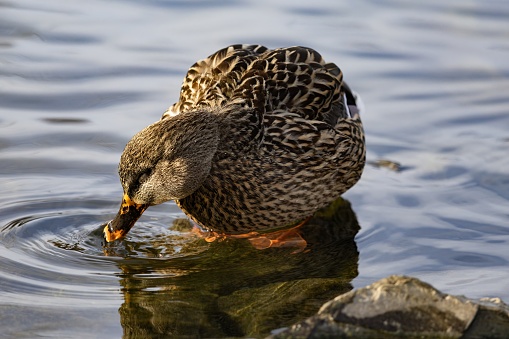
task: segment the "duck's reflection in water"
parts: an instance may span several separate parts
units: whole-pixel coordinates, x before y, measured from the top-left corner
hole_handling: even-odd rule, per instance
[[[127,259],[119,263],[122,273],[121,283],[126,300],[119,310],[125,338],[157,337],[161,336],[202,337],[253,336],[267,335],[273,329],[289,325],[315,313],[325,301],[352,289],[351,282],[358,274],[358,253],[354,238],[359,229],[356,217],[348,201],[339,199],[328,207],[318,212],[302,229],[302,235],[309,243],[306,251],[294,255],[292,249],[272,248],[265,250],[256,250],[245,240],[233,239],[207,244],[201,239],[192,240],[195,246],[209,246],[199,254],[163,260],[149,259]]]

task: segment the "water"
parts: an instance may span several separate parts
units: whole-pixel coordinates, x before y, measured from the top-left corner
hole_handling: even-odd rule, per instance
[[[501,1],[430,1],[421,4],[396,1],[343,3],[322,1],[308,2],[282,1],[92,1],[86,2],[0,1],[0,326],[3,336],[99,337],[104,338],[155,336],[164,333],[193,337],[260,336],[314,313],[323,302],[354,287],[361,287],[390,274],[404,274],[419,277],[446,292],[474,297],[497,296],[509,302],[509,124],[508,3]],[[361,93],[368,109],[364,116],[369,160],[387,159],[401,163],[400,172],[368,165],[361,181],[343,197],[349,201],[314,223],[327,225],[329,234],[315,235],[310,252],[293,254],[291,249],[253,250],[246,242],[236,241],[208,244],[171,225],[182,224],[183,213],[171,202],[148,210],[124,242],[103,246],[100,225],[115,216],[122,194],[115,168],[124,145],[136,131],[154,121],[177,99],[180,83],[188,67],[195,61],[230,43],[261,43],[271,47],[303,45],[318,49],[327,60],[340,64],[350,85]],[[361,227],[354,242],[343,240],[337,229],[356,230],[357,220]]]

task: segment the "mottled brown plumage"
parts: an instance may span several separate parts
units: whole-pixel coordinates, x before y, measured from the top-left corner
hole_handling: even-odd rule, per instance
[[[238,234],[255,231],[263,232],[297,223],[337,198],[359,180],[365,163],[364,135],[359,115],[358,98],[342,80],[342,71],[334,64],[325,62],[317,51],[302,47],[281,48],[272,50],[256,45],[234,45],[223,49],[196,63],[190,68],[183,82],[179,100],[164,113],[162,119],[136,134],[126,146],[119,165],[119,172],[124,190],[124,200],[130,202],[105,229],[107,239],[112,240],[124,235],[137,219],[132,216],[127,219],[127,208],[133,207],[142,212],[148,206],[172,200],[191,218],[204,227],[219,233]]]

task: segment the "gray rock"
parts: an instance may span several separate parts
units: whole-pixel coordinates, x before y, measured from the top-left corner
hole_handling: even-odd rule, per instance
[[[387,338],[391,337],[422,338],[505,338],[509,335],[509,307],[500,300],[484,299],[476,301],[441,293],[430,285],[415,278],[399,276],[390,276],[363,288],[343,294],[324,304],[316,315],[268,337],[271,338]]]

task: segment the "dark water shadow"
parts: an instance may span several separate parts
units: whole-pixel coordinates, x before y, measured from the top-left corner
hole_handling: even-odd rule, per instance
[[[351,281],[358,275],[358,252],[354,238],[360,227],[348,201],[340,199],[318,213],[302,229],[302,236],[309,242],[306,252],[292,254],[292,249],[272,248],[265,250],[256,250],[245,240],[231,239],[210,244],[208,249],[198,254],[166,260],[133,258],[129,257],[118,262],[121,272],[121,283],[124,301],[119,311],[125,338],[182,336],[187,337],[223,337],[264,336],[274,329],[287,326],[316,312],[324,302],[352,289]],[[195,247],[204,246],[204,240],[196,238]],[[126,242],[125,247],[135,246]]]
[[[90,123],[90,121],[86,119],[67,117],[57,118],[53,118],[47,117],[49,118],[41,118],[40,120],[49,124],[59,125],[70,124],[81,124]]]

